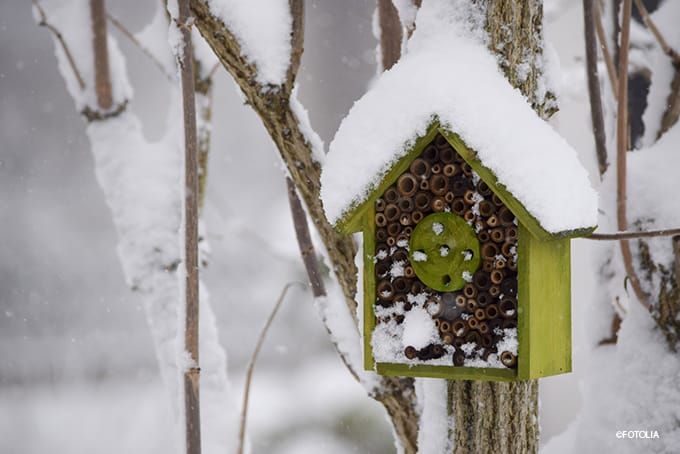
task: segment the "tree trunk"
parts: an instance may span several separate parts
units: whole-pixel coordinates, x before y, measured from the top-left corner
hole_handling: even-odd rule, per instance
[[[450,381],[448,388],[448,398],[454,426],[451,442],[454,453],[529,453],[538,451],[538,381],[531,380],[510,383],[467,381]],[[527,98],[539,115],[546,119],[557,110],[554,94],[544,88],[542,68],[543,67],[542,4],[541,0],[524,0],[512,2],[501,0],[476,0],[477,4],[485,16],[490,50],[498,56],[499,65],[512,85],[519,89]]]

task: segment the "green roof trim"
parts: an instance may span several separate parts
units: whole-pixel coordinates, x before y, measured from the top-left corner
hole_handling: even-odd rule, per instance
[[[400,175],[408,169],[411,163],[435,137],[438,133],[442,134],[460,155],[503,202],[532,235],[541,240],[548,241],[556,239],[586,236],[594,231],[597,226],[551,233],[544,229],[536,218],[528,212],[524,205],[509,192],[492,171],[485,166],[478,158],[476,152],[467,147],[459,135],[442,126],[435,120],[429,126],[425,135],[418,137],[408,152],[391,166],[381,178],[379,183],[372,189],[364,201],[350,207],[335,225],[336,229],[343,233],[348,234],[360,231],[364,226],[361,220],[366,213],[368,207],[396,181]]]

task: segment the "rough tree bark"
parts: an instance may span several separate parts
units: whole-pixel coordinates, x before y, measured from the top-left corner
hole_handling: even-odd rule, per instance
[[[339,235],[326,220],[320,200],[320,165],[313,160],[311,148],[290,105],[290,99],[302,51],[302,0],[290,0],[293,21],[291,66],[285,82],[276,86],[263,86],[256,81],[256,69],[242,54],[238,40],[222,21],[211,13],[206,0],[190,0],[199,30],[242,91],[247,101],[259,116],[285,162],[291,177],[326,248],[349,308],[356,319],[357,304],[354,299],[356,288],[355,245],[350,237]],[[510,383],[490,383],[458,381],[449,383],[449,403],[455,419],[454,442],[455,452],[536,452],[538,446],[537,381]],[[497,0],[472,0],[486,17],[485,25],[489,36],[489,48],[498,55],[499,64],[512,84],[523,92],[539,115],[546,119],[557,110],[554,95],[544,87],[543,74],[542,2],[538,0],[523,0],[512,2]],[[383,378],[372,396],[385,406],[398,438],[406,453],[417,452],[418,413],[412,379]]]

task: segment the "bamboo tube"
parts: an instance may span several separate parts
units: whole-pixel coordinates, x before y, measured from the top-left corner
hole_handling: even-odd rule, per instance
[[[495,259],[496,255],[498,255],[498,248],[496,244],[492,243],[484,243],[481,247],[481,254],[484,259],[491,260]]]
[[[477,301],[478,306],[480,307],[484,307],[488,306],[491,302],[492,299],[490,295],[486,292],[478,292]]]
[[[402,231],[406,236],[410,238],[411,233],[412,235],[413,230],[414,229],[410,226],[405,226]]]
[[[423,290],[423,286],[421,282],[417,280],[413,282],[411,286],[411,293],[414,295],[416,295],[420,294]]]
[[[387,234],[392,237],[397,237],[401,231],[402,226],[398,223],[394,222],[387,225]]]
[[[485,324],[486,328],[486,332],[481,334],[481,343],[482,347],[489,349],[493,344],[493,336],[489,333],[489,329],[487,325]],[[487,353],[491,353],[491,352],[487,350]],[[480,333],[482,332],[480,328]]]
[[[443,315],[444,311],[444,305],[440,302],[434,299],[428,299],[424,306],[426,310],[433,318],[438,319]]]
[[[467,298],[475,298],[477,295],[477,289],[473,284],[469,283],[463,287],[463,295]]]
[[[404,276],[407,278],[413,278],[415,275],[415,273],[411,265],[404,267]]]
[[[420,189],[424,191],[428,191],[429,189],[429,180],[422,180],[419,185]]]
[[[513,296],[517,295],[517,280],[514,278],[507,278],[503,280],[500,286],[501,291],[504,295]]]
[[[475,218],[475,214],[470,210],[466,210],[463,216],[464,220],[468,222],[472,222]]]
[[[414,207],[414,203],[412,199],[410,198],[403,198],[398,201],[397,205],[402,212],[409,212],[413,211]]]
[[[492,283],[497,285],[501,283],[503,280],[503,272],[499,270],[494,269],[490,274],[490,279]]]
[[[499,221],[496,215],[492,215],[488,217],[487,221],[486,221],[488,226],[492,228],[498,227],[499,223]]]
[[[459,215],[464,215],[466,208],[466,206],[462,199],[458,198],[452,202],[451,207],[453,212]]]
[[[504,365],[509,368],[512,368],[516,366],[516,356],[510,352],[506,351],[503,351],[500,355],[500,359],[503,365]]]
[[[484,259],[482,266],[483,271],[490,273],[494,269],[493,265],[493,261],[486,259]]]
[[[455,338],[454,337],[450,332],[444,332],[441,336],[442,341],[447,344],[449,345],[453,344]]]
[[[448,177],[450,177],[454,176],[458,173],[459,173],[458,169],[455,164],[446,164],[443,168],[443,174]]]
[[[512,257],[512,249],[516,246],[508,241],[501,246],[501,251],[502,255],[508,258]]]
[[[454,162],[455,156],[455,151],[450,146],[445,148],[440,148],[440,159],[444,164],[448,164]]]
[[[440,321],[439,328],[440,331],[445,332],[450,332],[451,330],[451,324],[447,321]]]
[[[506,264],[506,266],[509,270],[513,271],[517,271],[517,262],[515,258],[511,257]]]
[[[387,223],[387,221],[384,214],[382,213],[376,213],[375,218],[375,224],[379,227],[384,227]]]
[[[383,242],[387,239],[388,235],[386,231],[386,229],[382,228],[376,230],[376,239],[381,242]]]
[[[518,231],[516,227],[514,226],[507,226],[505,230],[506,240],[509,241],[516,241],[518,237]]]
[[[501,206],[498,210],[498,217],[501,225],[506,227],[510,226],[514,224],[515,217],[509,209],[505,206]]]
[[[465,321],[459,319],[459,320],[454,321],[451,325],[451,331],[455,336],[459,337],[463,337],[468,331],[468,326],[465,322]]]
[[[464,175],[469,177],[472,176],[472,169],[470,165],[466,162],[464,162],[461,168]]]
[[[438,344],[434,344],[431,348],[431,354],[430,358],[432,359],[436,359],[440,358],[444,355],[445,351],[443,347],[442,346]]]
[[[397,236],[396,241],[397,239],[397,245],[404,244],[408,244],[409,238],[408,234],[407,236],[403,231]]]
[[[474,205],[475,201],[475,195],[474,191],[468,189],[464,192],[463,197],[463,201],[464,201],[466,205]]]
[[[443,195],[447,192],[448,188],[448,178],[442,175],[434,174],[429,179],[430,191],[434,194],[439,196]]]
[[[475,343],[480,346],[481,338],[481,337],[478,332],[474,331],[470,331],[466,334],[465,339],[466,341]],[[472,318],[468,319],[471,320],[475,320],[476,322],[476,319]]]
[[[433,174],[430,178],[435,175],[440,174],[442,170],[441,164],[437,163],[436,163],[432,165],[431,170],[432,174]],[[431,187],[431,183],[430,181],[430,185]]]
[[[389,249],[385,243],[377,243],[375,249],[375,255],[378,256],[384,256],[386,257],[389,253]]]
[[[481,321],[486,319],[486,314],[485,310],[481,308],[477,308],[474,312],[474,316],[477,320]]]
[[[421,179],[426,179],[430,176],[431,167],[429,163],[424,159],[420,158],[416,158],[410,165],[410,170],[413,175]]]
[[[396,203],[399,197],[398,193],[394,187],[390,187],[392,188],[387,189],[383,196],[387,204],[392,203]]]
[[[515,329],[517,328],[517,324],[516,319],[512,318],[506,318],[508,319],[503,319],[501,322],[501,328],[504,329]]]
[[[452,191],[448,191],[444,196],[445,201],[448,203],[452,203],[455,199],[455,196]]]
[[[398,277],[393,280],[392,285],[393,288],[395,293],[406,293],[410,287],[410,283],[404,278],[402,277]]]
[[[391,236],[388,236],[386,240],[387,245],[390,246],[395,246],[396,242],[396,238]]]
[[[503,243],[505,240],[505,230],[502,228],[493,228],[489,233],[491,240],[497,243]]]
[[[454,341],[453,345],[457,348],[463,347],[461,346],[465,344],[465,340],[464,337],[454,337]]]
[[[467,323],[470,330],[476,330],[478,326],[479,321],[475,318],[473,317],[469,317],[471,318],[467,319]]]
[[[451,190],[455,196],[463,196],[464,192],[469,189],[467,180],[463,177],[454,177],[451,183]]]
[[[438,330],[441,325],[441,320],[437,318],[435,319],[434,320],[434,325]]]
[[[375,202],[375,211],[378,212],[382,212],[384,209],[386,205],[386,203],[384,199],[382,198],[377,198]]]
[[[491,190],[487,184],[482,180],[480,180],[477,185],[477,189],[480,194],[485,197],[487,197],[491,195]]]
[[[382,277],[386,275],[389,271],[390,270],[390,266],[388,262],[386,261],[381,261],[377,263],[375,268],[376,274],[378,277]]]
[[[457,294],[455,298],[455,303],[457,307],[461,308],[465,308],[467,300],[465,296],[461,294]]]
[[[468,298],[466,302],[466,310],[469,312],[474,312],[478,307],[478,305],[476,299],[472,298]]]
[[[495,213],[495,207],[492,203],[487,200],[482,200],[479,204],[479,209],[480,215],[484,217],[488,217]]]
[[[463,366],[465,361],[465,356],[463,352],[461,351],[456,351],[453,355],[453,360],[454,366]]]
[[[392,258],[394,262],[402,262],[404,263],[408,261],[408,254],[406,250],[401,248],[399,248],[392,254]]]
[[[478,236],[478,238],[481,243],[485,243],[491,240],[488,232],[486,231],[480,231],[477,236]]]
[[[494,262],[494,269],[499,270],[505,269],[507,261],[504,257],[497,257],[497,258]]]
[[[418,188],[418,182],[414,176],[409,173],[405,173],[398,178],[397,185],[397,189],[399,193],[402,197],[407,198],[413,196],[416,192]]]
[[[493,297],[497,297],[500,293],[500,287],[497,285],[492,285],[489,289],[489,294]]]
[[[517,300],[513,297],[506,297],[498,304],[499,311],[502,317],[507,318],[511,318],[516,316],[517,312]]]
[[[393,302],[396,304],[403,304],[407,303],[407,298],[405,294],[396,294],[393,299]]]
[[[400,215],[399,221],[401,225],[406,226],[410,225],[411,223],[411,217],[408,213],[404,213]]]
[[[422,349],[418,350],[417,354],[417,358],[422,361],[425,361],[431,359],[431,349],[432,349],[431,345],[428,345]]]
[[[391,283],[387,280],[383,280],[378,283],[377,289],[377,293],[379,298],[385,301],[391,301],[394,297],[394,289]]]
[[[499,207],[504,205],[502,201],[498,196],[496,193],[492,194],[492,201],[495,205]]]
[[[473,282],[477,289],[484,291],[488,289],[491,285],[488,275],[482,271],[477,271],[473,276]]]
[[[415,195],[414,199],[414,203],[415,209],[420,211],[427,210],[430,206],[431,196],[424,192],[420,192]]]
[[[494,319],[496,318],[500,315],[497,304],[489,304],[485,309],[486,314],[486,318],[490,319]]]
[[[444,199],[440,197],[436,197],[432,199],[431,204],[431,209],[434,211],[439,212],[443,211],[446,206]]]
[[[415,359],[417,355],[417,350],[412,346],[407,346],[404,351],[404,356],[408,359]]]
[[[432,144],[431,144],[427,146],[423,152],[422,157],[431,163],[438,160],[439,154],[439,152],[437,148]]]
[[[423,211],[418,210],[411,212],[411,223],[415,225],[416,224],[420,222],[423,218],[424,216],[422,212]]]
[[[385,206],[384,214],[388,222],[393,222],[398,220],[400,215],[399,207],[395,204],[391,203]]]

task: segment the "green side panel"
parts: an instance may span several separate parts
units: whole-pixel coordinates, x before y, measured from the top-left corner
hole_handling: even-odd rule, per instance
[[[374,206],[372,203],[365,212],[363,231],[364,263],[363,278],[363,310],[364,366],[365,370],[373,370],[374,366],[371,339],[376,322],[373,306],[375,301],[376,290],[375,267],[375,225],[374,220],[375,214]]]
[[[416,139],[415,143],[405,156],[398,160],[381,179],[377,187],[371,189],[369,197],[363,202],[354,207],[350,208],[345,216],[335,224],[335,228],[342,233],[348,234],[360,231],[364,225],[363,221],[363,217],[369,208],[374,206],[374,200],[381,195],[397,180],[400,175],[408,169],[411,163],[435,137],[438,131],[436,127],[431,126],[425,136],[420,137]]]
[[[489,368],[481,368],[446,366],[426,365],[419,365],[411,366],[406,364],[384,363],[377,363],[377,373],[381,375],[438,378],[456,380],[507,381],[513,381],[517,379],[516,371],[511,369]]]
[[[546,242],[535,238],[525,226],[520,225],[518,244],[518,298],[519,302],[518,325],[519,348],[518,355],[518,379],[531,379],[571,372],[571,289],[570,266],[570,239],[563,239]]]

